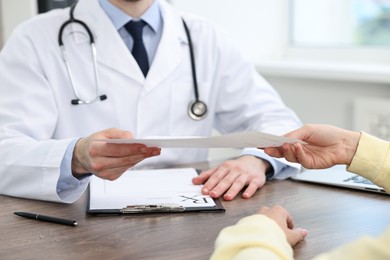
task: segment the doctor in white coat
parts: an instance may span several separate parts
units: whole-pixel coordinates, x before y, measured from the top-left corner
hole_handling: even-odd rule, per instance
[[[139,145],[119,145],[90,141],[91,138],[124,138],[156,136],[209,136],[214,128],[223,133],[257,130],[275,134],[283,134],[302,125],[295,114],[285,106],[275,90],[258,74],[250,63],[246,62],[224,33],[206,20],[187,14],[180,14],[165,1],[151,0],[128,1],[122,0],[80,0],[74,10],[74,17],[87,24],[95,40],[97,52],[98,95],[106,95],[107,99],[89,104],[72,105],[70,101],[76,98],[58,43],[59,28],[70,16],[69,8],[39,15],[19,26],[11,35],[0,54],[0,194],[42,200],[71,203],[78,199],[86,188],[91,174],[110,180],[116,179],[129,168],[164,167],[175,164],[207,160],[207,149],[161,149]],[[249,198],[264,184],[267,172],[277,178],[283,178],[298,171],[295,165],[273,159],[254,148],[244,149],[241,157],[223,163],[217,167],[204,172],[192,181],[196,184],[205,183],[203,192],[212,196],[232,200],[242,189],[244,197]],[[74,82],[80,98],[88,100],[97,98],[94,67],[88,34],[80,25],[72,23],[65,28],[62,36]],[[122,27],[129,19],[145,19],[144,39],[151,66],[145,78],[130,50],[133,40]],[[208,113],[202,120],[194,120],[188,116],[188,105],[195,100],[188,39],[183,26],[182,17],[186,21],[192,38],[197,75],[199,98],[207,105]]]

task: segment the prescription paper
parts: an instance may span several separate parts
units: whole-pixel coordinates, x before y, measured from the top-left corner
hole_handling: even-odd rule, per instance
[[[191,136],[169,137],[153,137],[138,139],[140,138],[130,139],[92,139],[95,141],[101,141],[109,143],[128,143],[126,144],[139,143],[144,144],[150,147],[171,148],[238,148],[255,147],[259,148],[274,147],[278,147],[285,143],[294,143],[298,142],[305,143],[296,139],[279,136],[261,132],[241,132],[243,133],[228,134],[224,135],[207,137]]]
[[[179,168],[175,169],[163,169],[141,170],[127,170],[121,177],[114,181],[104,180],[92,175],[90,182],[90,195],[89,210],[121,209],[131,205],[171,205],[173,204],[187,208],[193,208],[212,209],[216,207],[215,201],[209,196],[201,194],[202,185],[194,185],[191,179],[198,175],[195,169],[191,168]]]

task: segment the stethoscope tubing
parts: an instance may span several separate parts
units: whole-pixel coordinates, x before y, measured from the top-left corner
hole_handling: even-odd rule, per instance
[[[102,101],[108,98],[106,95],[99,95],[99,88],[100,84],[99,79],[97,65],[97,52],[93,35],[91,31],[86,23],[80,20],[74,18],[74,12],[77,2],[72,5],[70,9],[69,20],[65,21],[61,26],[59,30],[58,39],[58,43],[60,47],[62,55],[70,82],[72,88],[76,99],[72,99],[71,102],[72,105],[86,104],[90,104],[100,100]],[[90,100],[86,100],[81,98],[76,87],[75,83],[69,63],[64,44],[63,39],[63,33],[66,27],[71,23],[75,23],[81,25],[85,30],[88,34],[90,42],[92,59],[93,59],[93,66],[95,81],[95,87],[96,95],[94,99]],[[188,27],[183,18],[182,20],[187,37],[189,46],[190,57],[191,63],[191,70],[192,74],[194,91],[195,101],[190,102],[188,109],[188,113],[190,117],[195,120],[201,120],[206,116],[207,112],[207,106],[204,102],[199,99],[199,95],[198,84],[197,80],[195,59],[194,54],[192,41],[190,32]]]
[[[99,88],[100,84],[99,79],[97,67],[97,52],[93,35],[87,24],[80,20],[74,18],[74,11],[76,4],[71,6],[70,13],[70,18],[65,22],[61,25],[58,36],[58,43],[61,49],[62,57],[64,61],[69,79],[76,99],[71,99],[71,104],[75,105],[82,104],[90,104],[95,102],[99,100],[105,100],[108,96],[104,95],[99,96]],[[90,42],[91,50],[91,54],[93,61],[93,66],[95,82],[95,89],[96,95],[94,99],[90,100],[81,99],[75,84],[74,78],[72,72],[70,68],[66,51],[62,38],[64,30],[69,24],[74,23],[81,25],[85,30],[88,34]]]

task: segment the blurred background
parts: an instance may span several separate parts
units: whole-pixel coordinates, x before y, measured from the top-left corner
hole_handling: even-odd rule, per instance
[[[353,130],[363,130],[390,141],[390,0],[244,0],[240,1],[226,0],[171,0],[170,3],[176,6],[179,10],[194,13],[207,18],[226,30],[247,58],[254,63],[259,72],[275,87],[287,105],[295,111],[304,123],[326,123]],[[0,47],[4,44],[14,28],[21,22],[41,12],[45,12],[53,8],[62,8],[73,3],[73,0],[25,0],[21,1],[9,0],[0,0]],[[211,157],[215,158],[221,156],[220,152],[212,152]]]

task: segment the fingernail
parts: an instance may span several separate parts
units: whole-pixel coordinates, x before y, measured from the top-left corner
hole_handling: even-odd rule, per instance
[[[152,156],[156,156],[160,155],[160,152],[158,151],[153,151],[152,154]]]
[[[217,192],[213,191],[211,191],[210,194],[210,196],[215,198],[216,197],[218,196]]]
[[[146,147],[142,147],[138,150],[142,153],[146,153],[147,152],[147,148]]]
[[[225,194],[224,197],[225,200],[232,200],[232,195],[230,194]]]
[[[306,237],[308,235],[308,231],[306,229],[302,229],[301,227],[301,235],[302,233],[303,237]]]
[[[209,190],[207,188],[203,188],[203,190],[202,188],[203,194],[209,194]]]

